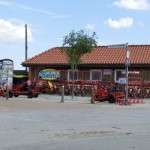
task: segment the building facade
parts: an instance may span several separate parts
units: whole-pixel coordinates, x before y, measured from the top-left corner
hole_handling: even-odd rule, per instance
[[[88,53],[83,56],[82,59],[82,63],[77,65],[77,67],[75,71],[75,79],[78,80],[111,80],[111,82],[115,82],[118,83],[120,79],[125,78],[126,74],[125,67],[126,69],[126,52],[127,54],[126,48],[121,47],[119,48],[110,48],[106,46],[98,46],[94,48],[92,53]],[[37,79],[42,76],[48,80],[48,76],[50,80],[51,78],[53,73],[56,76],[58,71],[60,73],[57,77],[61,80],[72,80],[72,73],[70,64],[68,62],[66,53],[62,53],[60,46],[55,48],[52,48],[47,50],[42,53],[35,56],[22,63],[23,67],[28,67],[28,75],[29,79]],[[150,82],[150,45],[129,45],[128,48],[130,53],[129,64],[129,77],[139,79],[137,78],[144,79],[144,82]]]

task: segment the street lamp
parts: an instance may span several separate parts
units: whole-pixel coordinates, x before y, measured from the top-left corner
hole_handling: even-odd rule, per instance
[[[126,48],[126,60],[125,64],[126,70],[126,91],[125,100],[125,104],[128,104],[128,72],[129,62],[130,52],[128,48],[128,43],[124,44],[120,44],[108,45],[108,48]]]
[[[128,72],[129,62],[130,52],[128,48],[128,42],[126,45],[126,64],[125,62],[126,70],[126,96],[125,99],[127,105],[128,103]]]
[[[28,58],[28,38],[27,35],[28,37],[27,32],[27,24],[25,24],[25,62]],[[27,72],[27,67],[25,68],[26,70]]]

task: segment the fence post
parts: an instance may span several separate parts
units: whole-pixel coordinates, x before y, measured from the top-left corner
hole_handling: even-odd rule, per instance
[[[64,100],[64,84],[61,89],[61,101],[63,104]]]
[[[91,104],[94,104],[94,88],[92,86],[91,93]]]

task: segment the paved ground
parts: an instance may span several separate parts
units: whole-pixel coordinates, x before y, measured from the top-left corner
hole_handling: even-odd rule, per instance
[[[128,106],[121,106],[114,104],[108,104],[107,102],[92,104],[90,104],[90,97],[77,97],[73,100],[69,97],[65,97],[65,102],[61,104],[61,97],[57,96],[40,95],[37,99],[28,99],[24,96],[7,100],[4,98],[0,98],[0,150],[149,150],[150,144],[149,140],[150,138],[150,100],[146,99],[144,104],[135,104]]]

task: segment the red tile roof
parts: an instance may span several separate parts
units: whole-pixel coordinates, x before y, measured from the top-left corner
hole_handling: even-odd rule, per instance
[[[126,49],[124,48],[109,48],[106,46],[97,46],[96,49],[95,47],[93,51],[94,52],[85,54],[82,58],[82,63],[85,64],[124,64],[126,59]],[[31,65],[37,65],[44,64],[42,65],[51,64],[68,64],[67,58],[65,54],[66,53],[62,53],[60,48],[58,47],[56,48],[48,49],[48,50],[40,54],[33,57],[22,63],[22,65],[30,66]],[[150,45],[130,45],[128,46],[130,53],[130,63],[133,64],[150,64]]]

